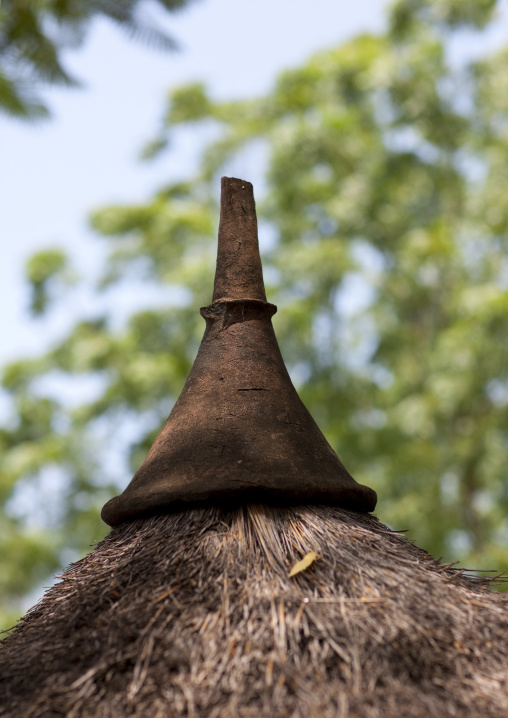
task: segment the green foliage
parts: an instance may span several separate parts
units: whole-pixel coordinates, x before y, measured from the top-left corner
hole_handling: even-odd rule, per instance
[[[47,117],[49,113],[48,108],[36,93],[38,85],[49,84],[75,86],[80,83],[65,69],[62,59],[64,49],[78,47],[84,40],[93,20],[100,17],[110,20],[130,36],[156,47],[166,50],[177,49],[175,41],[156,27],[143,20],[142,15],[146,0],[39,0],[4,0],[0,5],[0,111],[17,118],[34,120]],[[158,0],[158,4],[167,11],[178,11],[191,0]]]
[[[68,271],[68,259],[66,255],[62,250],[56,249],[49,249],[37,253],[29,258],[26,265],[26,276],[32,288],[31,311],[36,315],[40,315],[44,313],[48,306],[50,299],[50,289],[60,280],[69,281],[71,277]]]
[[[171,95],[170,106],[167,119],[168,124],[186,123],[199,120],[209,116],[212,106],[207,96],[204,85],[199,83],[176,89]]]
[[[498,0],[396,0],[392,7],[391,18],[391,30],[399,40],[405,36],[411,35],[412,31],[422,29],[422,24],[426,26],[430,25],[439,26],[444,29],[465,27],[482,28],[492,19]]]
[[[447,43],[457,25],[484,26],[495,3],[397,2],[387,36],[362,36],[311,59],[304,67],[284,73],[267,96],[243,102],[215,103],[198,84],[171,94],[158,146],[169,144],[174,127],[210,119],[217,137],[203,149],[201,168],[191,181],[168,185],[143,205],[106,207],[93,214],[92,225],[111,249],[99,291],[104,291],[104,317],[78,321],[68,336],[41,358],[18,362],[4,370],[4,386],[13,401],[13,419],[2,429],[0,475],[4,516],[21,536],[30,536],[30,521],[13,499],[39,485],[47,469],[64,471],[57,515],[50,520],[43,501],[38,522],[41,545],[40,566],[49,573],[64,546],[79,551],[100,534],[98,511],[119,475],[124,481],[138,465],[178,395],[194,358],[203,328],[197,309],[210,301],[215,243],[217,179],[233,159],[238,164],[254,146],[265,160],[264,193],[257,206],[274,239],[263,259],[271,298],[281,309],[274,320],[282,350],[302,397],[353,476],[379,491],[378,516],[396,528],[410,528],[412,538],[431,552],[479,569],[508,569],[508,469],[508,199],[505,170],[508,156],[507,50],[460,67],[447,65]],[[115,292],[144,285],[158,290],[162,307],[142,308],[121,325],[115,321]],[[94,380],[95,390],[74,404],[65,392],[50,392],[43,382],[52,379],[69,388]],[[8,554],[0,553],[11,582],[2,589],[12,603],[19,585]],[[55,264],[40,262],[39,281],[53,282]],[[411,20],[411,42],[401,30],[401,11]],[[116,472],[105,468],[124,457]]]

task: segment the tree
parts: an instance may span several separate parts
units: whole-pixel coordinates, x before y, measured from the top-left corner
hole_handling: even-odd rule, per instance
[[[159,135],[147,146],[147,156],[162,152],[175,127],[213,128],[195,176],[164,187],[143,205],[104,207],[91,217],[92,226],[112,248],[100,289],[104,296],[104,315],[78,320],[70,336],[38,359],[18,362],[5,368],[3,382],[16,410],[0,437],[4,457],[0,466],[4,525],[0,549],[4,595],[12,601],[61,562],[63,550],[80,552],[105,531],[99,521],[99,507],[114,490],[115,477],[128,478],[128,467],[112,463],[112,456],[128,455],[132,472],[139,465],[180,390],[193,361],[203,328],[196,308],[210,302],[218,176],[249,155],[262,165],[263,195],[259,208],[272,243],[263,256],[270,299],[280,306],[274,321],[281,348],[303,400],[354,477],[379,491],[379,518],[397,528],[410,527],[411,537],[428,550],[479,569],[506,569],[507,530],[508,346],[508,207],[504,173],[508,149],[507,48],[480,60],[451,63],[447,56],[448,42],[456,33],[479,32],[494,18],[495,1],[399,0],[391,10],[389,28],[384,36],[361,36],[279,76],[274,90],[262,98],[241,102],[215,103],[201,84],[174,90]],[[46,254],[31,259],[30,270],[36,311],[49,311],[63,290],[64,258]],[[120,329],[114,326],[112,291],[141,282],[158,287],[165,306],[132,314]],[[36,537],[14,499],[42,484],[49,475],[61,488],[51,506],[41,508]],[[96,381],[94,396],[74,407],[63,389],[84,378]]]
[[[38,86],[44,84],[75,86],[80,84],[65,68],[62,57],[64,50],[77,47],[82,44],[91,25],[96,18],[103,17],[112,21],[131,36],[163,49],[176,49],[176,42],[157,27],[143,19],[146,2],[141,0],[5,0],[0,5],[0,111],[17,118],[28,119],[38,119],[48,116],[48,108],[36,93]],[[187,4],[190,0],[158,0],[158,4],[167,11],[177,11]]]

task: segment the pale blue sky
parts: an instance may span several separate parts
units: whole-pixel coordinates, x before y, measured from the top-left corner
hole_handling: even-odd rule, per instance
[[[28,297],[22,278],[23,262],[32,252],[54,244],[68,248],[84,271],[93,271],[101,256],[101,241],[88,232],[85,221],[90,210],[107,203],[143,200],[170,175],[188,174],[195,151],[189,140],[154,165],[136,161],[140,146],[156,132],[166,90],[189,81],[204,80],[217,98],[248,96],[268,90],[279,71],[302,63],[308,56],[360,32],[383,30],[385,0],[313,0],[312,4],[305,0],[199,0],[181,14],[164,17],[164,24],[183,46],[178,54],[158,53],[125,38],[107,22],[96,23],[83,50],[68,54],[68,65],[86,84],[84,91],[52,90],[45,93],[55,115],[52,121],[35,126],[0,117],[0,325],[2,329],[0,364],[26,353],[36,353],[66,330],[75,315],[93,311],[89,296],[76,294],[73,306],[63,306],[47,320],[32,323],[27,314]],[[497,43],[508,37],[508,0],[502,0],[503,16],[490,38]],[[482,52],[489,48],[483,43],[468,50]]]
[[[384,26],[383,0],[314,0],[311,4],[306,0],[199,0],[178,15],[165,16],[164,23],[181,44],[182,52],[174,54],[156,52],[126,38],[107,22],[96,23],[83,50],[68,54],[68,65],[86,84],[85,90],[52,90],[45,93],[54,113],[53,121],[36,125],[26,124],[0,117],[0,311],[1,328],[0,364],[26,353],[36,353],[65,330],[73,315],[91,310],[86,296],[76,296],[73,307],[62,307],[52,318],[33,324],[27,315],[28,296],[22,280],[23,262],[32,252],[56,244],[72,251],[82,269],[93,269],[100,256],[101,243],[85,228],[88,211],[112,201],[142,200],[171,174],[188,173],[194,152],[189,142],[155,164],[138,163],[136,155],[143,143],[156,131],[166,90],[191,80],[205,80],[216,97],[248,96],[268,90],[278,71],[297,65],[313,53],[362,31],[378,31]]]

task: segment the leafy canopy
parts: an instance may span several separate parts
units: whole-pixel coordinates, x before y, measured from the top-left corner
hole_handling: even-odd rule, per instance
[[[449,62],[449,42],[454,33],[480,32],[494,17],[495,1],[401,0],[393,6],[386,35],[364,35],[314,57],[302,67],[282,74],[268,95],[243,102],[215,102],[199,83],[172,92],[160,131],[145,154],[161,154],[174,133],[201,129],[208,136],[195,177],[165,186],[143,205],[108,206],[95,212],[90,222],[111,250],[101,286],[104,314],[80,319],[67,337],[38,359],[16,362],[5,369],[3,382],[13,401],[13,420],[2,429],[0,475],[3,521],[0,537],[1,589],[11,604],[73,551],[78,554],[105,531],[99,520],[99,508],[138,467],[177,396],[191,367],[203,328],[197,308],[210,301],[215,245],[218,176],[255,163],[264,248],[263,258],[270,299],[280,306],[274,321],[281,348],[303,400],[352,474],[379,493],[378,516],[396,528],[410,528],[412,538],[431,552],[476,568],[508,570],[508,476],[506,453],[508,434],[508,198],[507,186],[508,134],[507,47],[476,62]],[[65,264],[55,254],[30,260],[29,277],[44,302],[33,307],[48,312]],[[143,286],[158,288],[160,304],[131,314],[120,326],[115,314],[115,291],[141,292]],[[20,509],[23,497],[51,486],[52,502],[39,502],[35,517]],[[92,388],[76,402],[68,397],[86,380]]]
[[[145,19],[147,2],[143,0],[4,0],[0,4],[0,111],[17,118],[26,119],[38,119],[48,116],[48,108],[36,92],[40,85],[76,86],[80,82],[65,69],[62,56],[66,49],[75,48],[83,43],[93,21],[100,17],[109,19],[130,36],[165,50],[174,50],[177,46],[173,39]],[[157,0],[158,5],[168,11],[176,11],[187,5],[190,0]]]

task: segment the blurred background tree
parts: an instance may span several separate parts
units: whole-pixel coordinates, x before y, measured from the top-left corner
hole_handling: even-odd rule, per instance
[[[351,473],[379,493],[378,517],[396,529],[409,528],[411,538],[426,550],[475,569],[508,569],[508,360],[508,198],[506,172],[508,149],[508,48],[474,61],[453,49],[465,33],[480,34],[495,20],[496,0],[400,0],[392,5],[386,34],[360,36],[278,77],[272,92],[247,101],[216,102],[199,83],[173,90],[158,133],[145,148],[146,159],[163,154],[177,128],[193,128],[208,137],[196,174],[165,185],[146,204],[103,207],[91,216],[91,225],[111,250],[96,292],[104,294],[103,314],[77,323],[67,337],[38,358],[12,363],[3,370],[3,385],[12,398],[13,414],[1,431],[0,483],[2,500],[0,592],[8,608],[63,563],[81,554],[108,530],[99,519],[101,505],[127,483],[144,456],[179,393],[192,364],[204,328],[197,308],[211,301],[217,220],[216,191],[221,173],[243,175],[247,165],[258,196],[265,275],[270,299],[280,307],[274,322],[281,349],[300,395]],[[31,258],[26,274],[33,287],[33,312],[40,315],[71,296],[71,267],[64,255],[48,251]],[[117,322],[108,296],[115,288],[135,292],[144,283],[157,288],[166,306],[133,314],[125,321]],[[89,400],[69,401],[74,384],[90,386]],[[26,520],[35,503],[41,523],[36,533]]]
[[[171,50],[177,47],[174,40],[147,19],[147,0],[5,0],[0,5],[0,111],[19,118],[32,120],[47,117],[49,113],[48,107],[38,94],[41,85],[79,86],[79,80],[66,69],[62,56],[65,50],[78,47],[83,43],[94,20],[101,17],[109,19],[130,36],[162,49]],[[189,4],[192,0],[156,0],[157,4],[166,10],[174,12]]]

